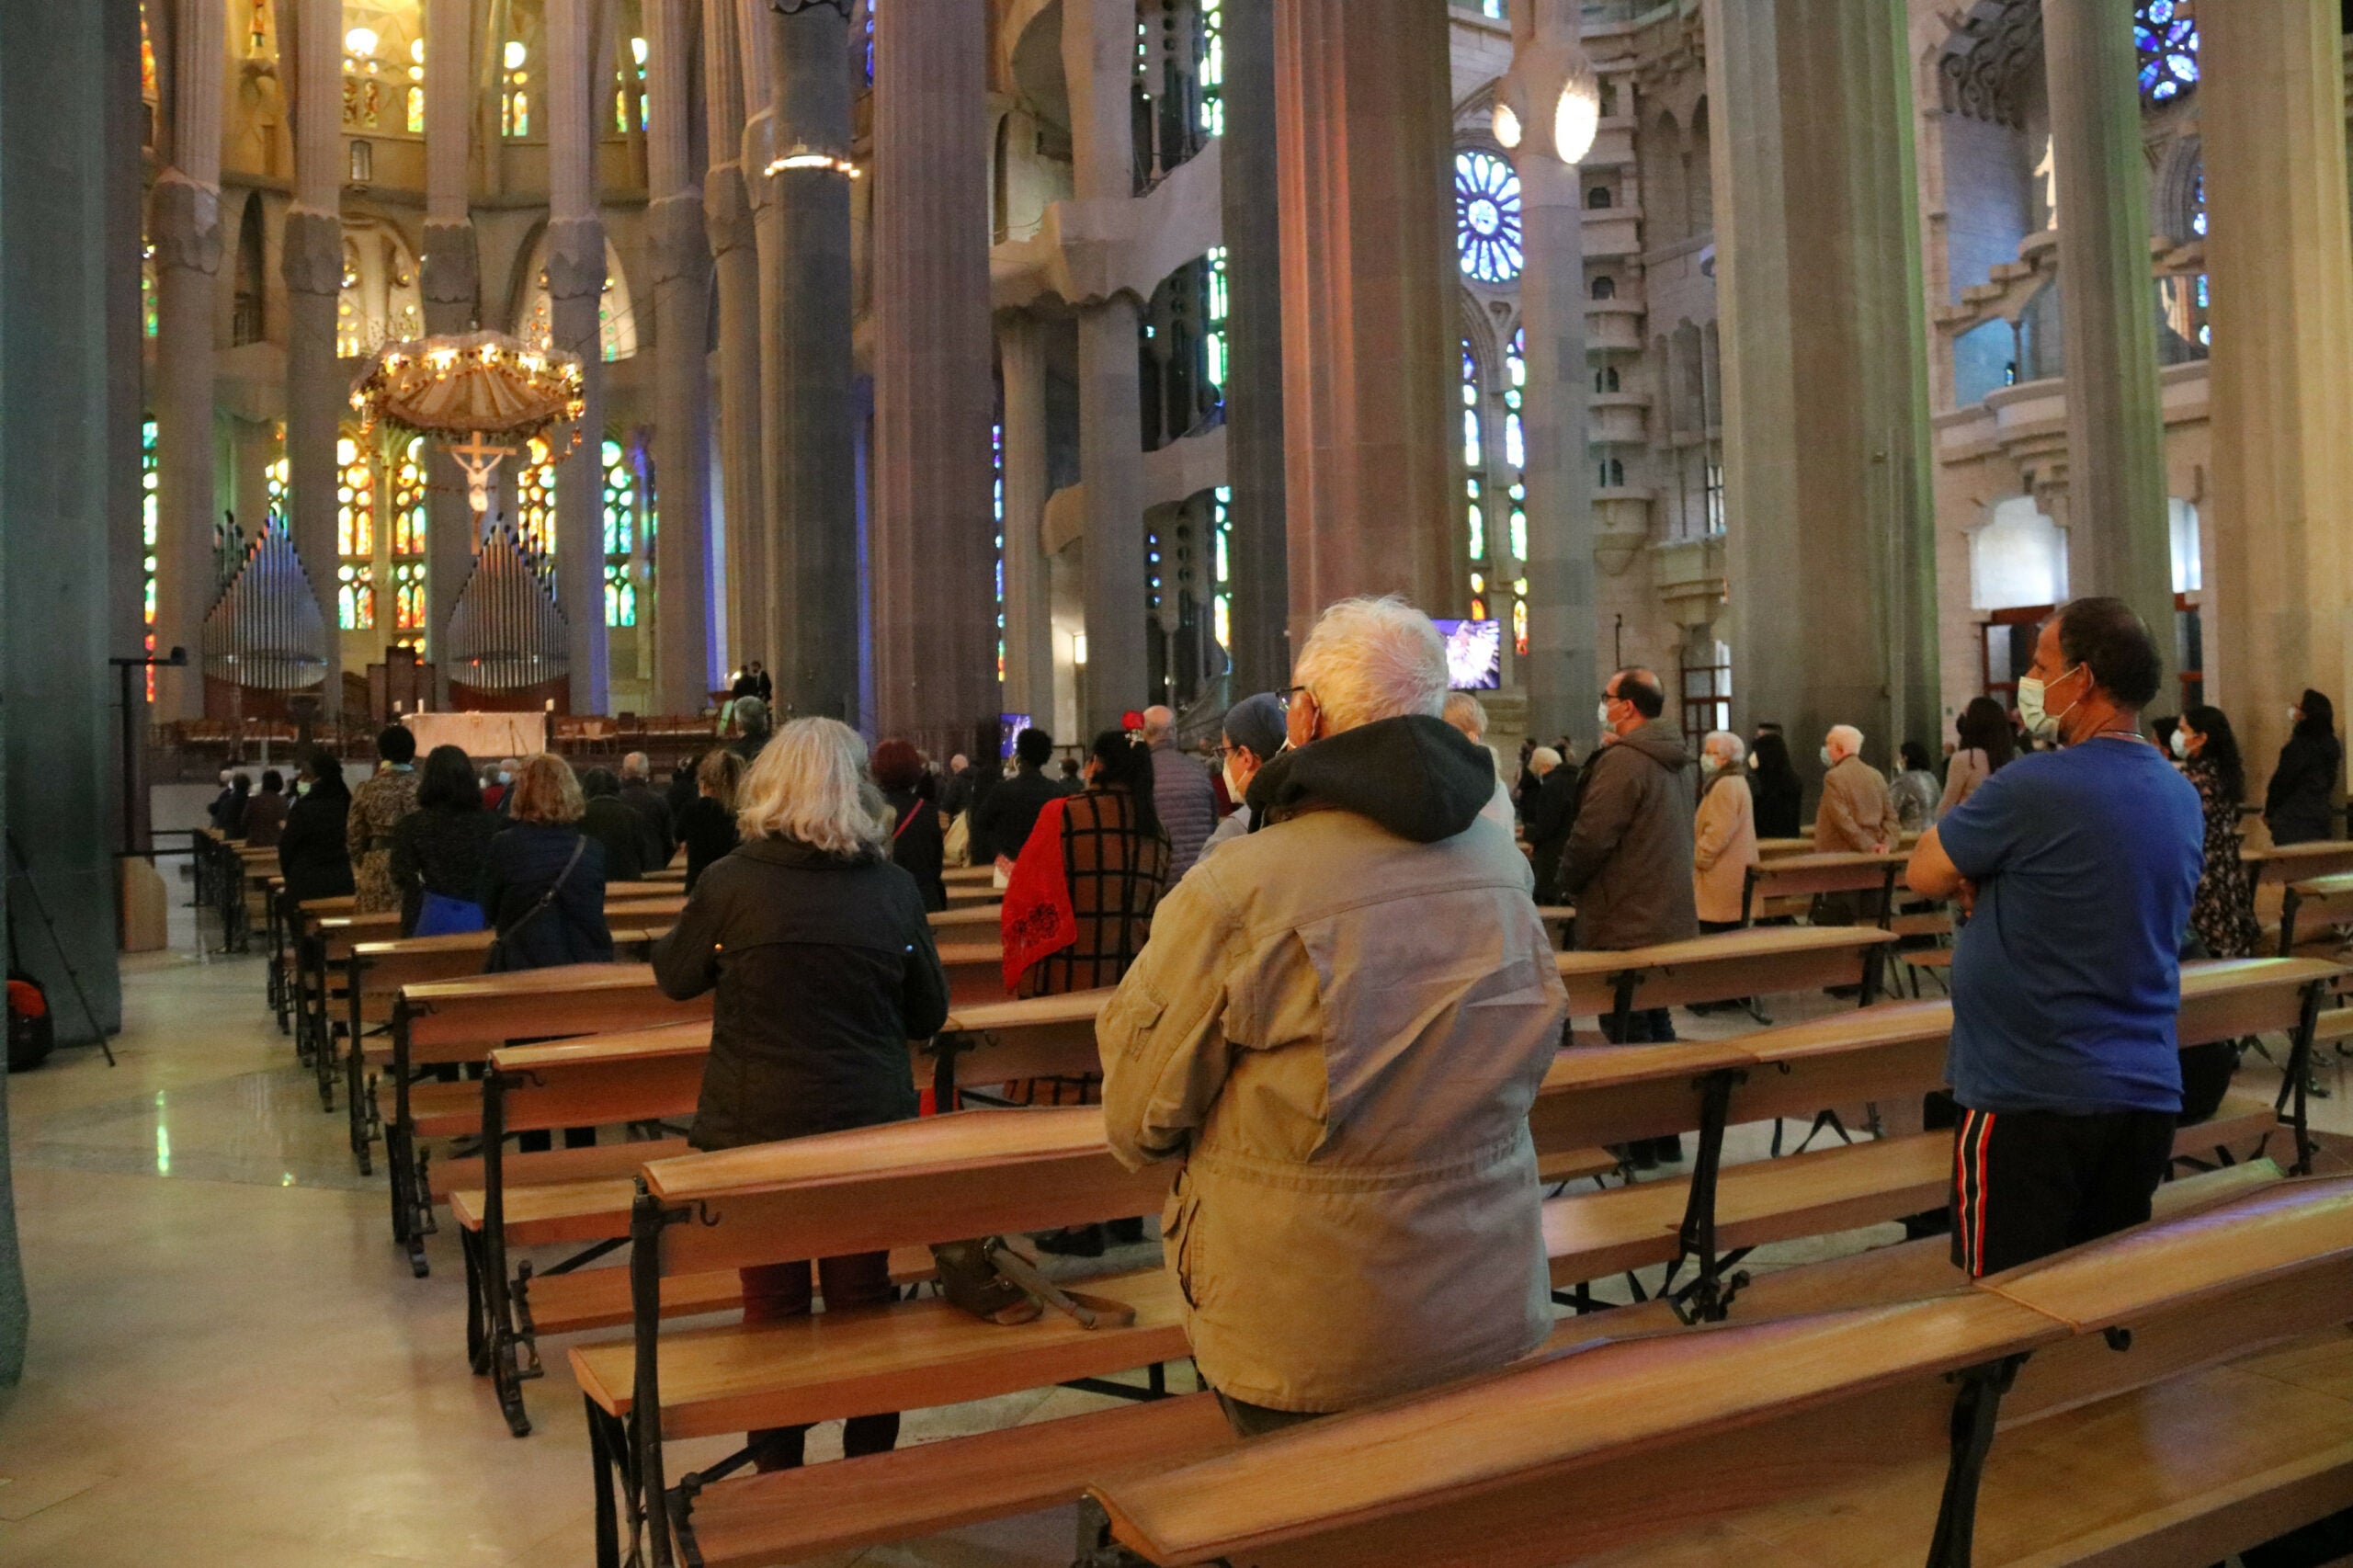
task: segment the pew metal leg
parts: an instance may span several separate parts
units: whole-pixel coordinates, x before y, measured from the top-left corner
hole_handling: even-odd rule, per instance
[[[1108,1515],[1093,1498],[1082,1496],[1077,1503],[1075,1552],[1072,1568],[1150,1568],[1149,1561],[1120,1544],[1112,1535]]]
[[[1973,1524],[1984,1466],[1993,1442],[2001,1398],[2008,1392],[2026,1356],[2019,1354],[1967,1369],[1954,1375],[1961,1385],[1950,1417],[1950,1458],[1938,1520],[1926,1568],[1970,1568],[1973,1545]]]
[[[1733,1090],[1746,1078],[1745,1072],[1723,1070],[1707,1074],[1702,1083],[1702,1114],[1688,1199],[1679,1234],[1678,1264],[1685,1256],[1696,1261],[1699,1276],[1675,1299],[1678,1314],[1689,1322],[1717,1322],[1726,1316],[1732,1298],[1746,1281],[1737,1275],[1726,1282],[1716,1247],[1716,1208],[1722,1146]],[[1676,1272],[1671,1265],[1668,1278]]]

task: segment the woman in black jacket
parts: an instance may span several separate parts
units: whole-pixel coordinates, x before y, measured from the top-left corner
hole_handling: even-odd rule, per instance
[[[920,793],[924,778],[923,762],[915,746],[904,741],[887,739],[874,749],[871,774],[891,811],[890,857],[915,879],[926,912],[937,912],[948,908],[943,876],[945,830],[938,809]]]
[[[2307,688],[2293,711],[2294,728],[2281,752],[2267,790],[2264,817],[2275,845],[2285,846],[2335,837],[2333,796],[2343,759],[2343,750],[2334,731],[2333,703],[2325,694]]]
[[[390,872],[402,895],[402,934],[414,935],[427,893],[472,904],[477,899],[491,845],[506,822],[484,808],[480,781],[466,753],[460,747],[443,744],[429,753],[418,780],[417,809],[396,823],[392,836]]]
[[[733,751],[716,747],[704,755],[695,767],[698,795],[676,818],[678,835],[688,850],[686,890],[691,894],[708,866],[734,850],[739,841],[735,806],[736,795],[747,766]]]
[[[698,1149],[722,1149],[907,1119],[918,1110],[907,1061],[907,1042],[934,1035],[947,1019],[948,989],[916,886],[886,855],[888,809],[866,776],[865,747],[857,733],[835,720],[811,718],[789,722],[764,748],[739,791],[743,846],[706,869],[675,929],[654,947],[653,966],[665,994],[681,1001],[717,988],[711,1040],[690,1142]],[[745,1322],[772,1321],[807,1313],[812,1301],[812,1265],[801,1261],[744,1269]],[[817,1260],[815,1267],[828,1312],[891,1300],[887,1252]],[[887,1452],[897,1441],[897,1414],[853,1416],[843,1437],[846,1456]],[[760,1470],[792,1468],[801,1461],[805,1426],[750,1433]]]
[[[356,883],[345,837],[350,795],[339,764],[316,746],[305,750],[300,759],[296,800],[290,809],[278,842],[278,857],[289,896],[297,901],[354,894]]]
[[[1768,731],[1758,735],[1750,755],[1751,778],[1756,830],[1758,838],[1792,838],[1800,836],[1802,784],[1792,765],[1785,739],[1780,733]]]
[[[606,877],[602,847],[580,830],[585,802],[573,771],[561,756],[541,753],[523,759],[510,790],[513,824],[494,838],[484,862],[478,899],[497,935],[485,969],[494,971],[613,960],[613,943],[603,913]]]

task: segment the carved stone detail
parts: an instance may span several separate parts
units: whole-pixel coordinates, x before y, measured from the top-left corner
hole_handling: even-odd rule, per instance
[[[705,275],[710,267],[710,249],[705,232],[705,213],[702,200],[688,192],[651,200],[646,210],[652,279],[657,287],[675,280],[697,280]]]
[[[421,271],[421,290],[427,303],[464,307],[472,318],[480,295],[476,236],[471,222],[449,222],[427,221],[424,232],[425,253]]]
[[[708,250],[716,257],[734,249],[751,247],[755,243],[752,210],[740,167],[733,163],[712,165],[706,172],[703,200]]]
[[[217,272],[222,259],[223,240],[220,218],[220,199],[218,190],[199,185],[174,170],[165,170],[153,187],[149,230],[158,267],[183,268],[210,275]]]
[[[289,208],[282,244],[281,274],[290,292],[301,294],[335,296],[340,292],[343,272],[343,229],[337,215],[297,205]]]
[[[607,279],[604,228],[599,218],[591,217],[551,221],[547,227],[546,272],[551,301],[583,298],[595,299],[602,294]]]

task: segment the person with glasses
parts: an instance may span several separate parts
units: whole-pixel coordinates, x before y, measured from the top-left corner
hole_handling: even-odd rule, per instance
[[[1196,867],[1223,846],[1248,835],[1255,818],[1246,800],[1247,789],[1261,768],[1281,751],[1286,742],[1286,718],[1281,699],[1274,694],[1263,693],[1247,697],[1229,710],[1223,720],[1222,743],[1214,755],[1235,809],[1219,823],[1195,860]]]
[[[1327,608],[1301,650],[1286,714],[1289,748],[1262,765],[1245,791],[1255,830],[1222,847],[1162,900],[1146,945],[1098,1018],[1106,1134],[1123,1163],[1182,1162],[1163,1221],[1163,1246],[1198,1365],[1240,1433],[1262,1432],[1506,1364],[1540,1345],[1552,1324],[1536,1159],[1526,1117],[1561,1036],[1567,1004],[1551,947],[1529,894],[1531,873],[1506,830],[1480,814],[1495,792],[1493,758],[1439,718],[1449,685],[1444,643],[1429,619],[1400,599],[1355,598]]]

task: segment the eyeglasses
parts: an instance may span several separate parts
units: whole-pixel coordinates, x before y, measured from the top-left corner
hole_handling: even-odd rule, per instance
[[[1308,687],[1303,685],[1279,689],[1273,694],[1285,712],[1289,711],[1295,695],[1307,694],[1312,699],[1313,693]]]

